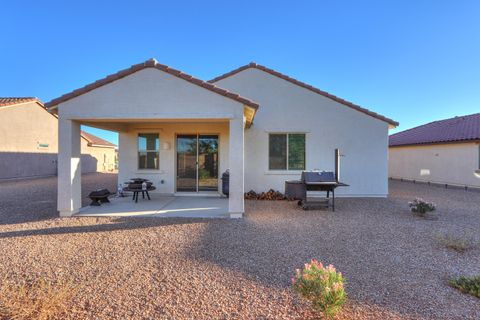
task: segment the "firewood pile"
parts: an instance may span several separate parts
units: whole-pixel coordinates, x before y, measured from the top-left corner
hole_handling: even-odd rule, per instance
[[[270,189],[269,191],[260,193],[256,193],[255,191],[251,190],[244,195],[245,199],[248,200],[282,200],[286,199],[285,195],[281,192]]]

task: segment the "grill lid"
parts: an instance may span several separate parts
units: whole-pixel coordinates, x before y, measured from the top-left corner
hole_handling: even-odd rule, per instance
[[[305,183],[335,183],[336,181],[334,172],[326,171],[319,172],[317,171],[303,171],[301,177],[302,181]]]

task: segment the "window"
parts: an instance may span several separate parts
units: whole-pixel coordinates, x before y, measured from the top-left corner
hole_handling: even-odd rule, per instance
[[[305,170],[305,134],[292,133],[272,134],[269,135],[269,170]]]
[[[138,135],[138,158],[139,162],[138,167],[140,169],[159,169],[159,135],[155,133],[142,133]]]

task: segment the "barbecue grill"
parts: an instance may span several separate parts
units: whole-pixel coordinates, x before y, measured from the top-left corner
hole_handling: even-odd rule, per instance
[[[297,203],[305,210],[323,208],[331,206],[333,211],[335,211],[335,189],[338,187],[348,186],[348,185],[339,181],[340,170],[339,169],[339,162],[340,154],[338,149],[335,149],[335,172],[327,171],[302,171],[301,180],[305,188],[304,198]],[[327,193],[326,198],[314,197],[307,198],[308,191],[323,191]],[[330,199],[330,193],[331,192],[332,196]]]

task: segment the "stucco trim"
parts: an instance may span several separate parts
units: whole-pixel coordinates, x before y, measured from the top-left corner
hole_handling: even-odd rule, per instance
[[[395,127],[399,125],[398,122],[374,112],[353,103],[343,99],[298,80],[274,70],[258,64],[254,62],[248,64],[240,67],[217,77],[208,81],[210,83],[215,83],[226,78],[230,77],[234,75],[250,68],[254,68],[270,74],[306,89],[326,97],[344,105],[358,111],[388,123],[390,126]]]

